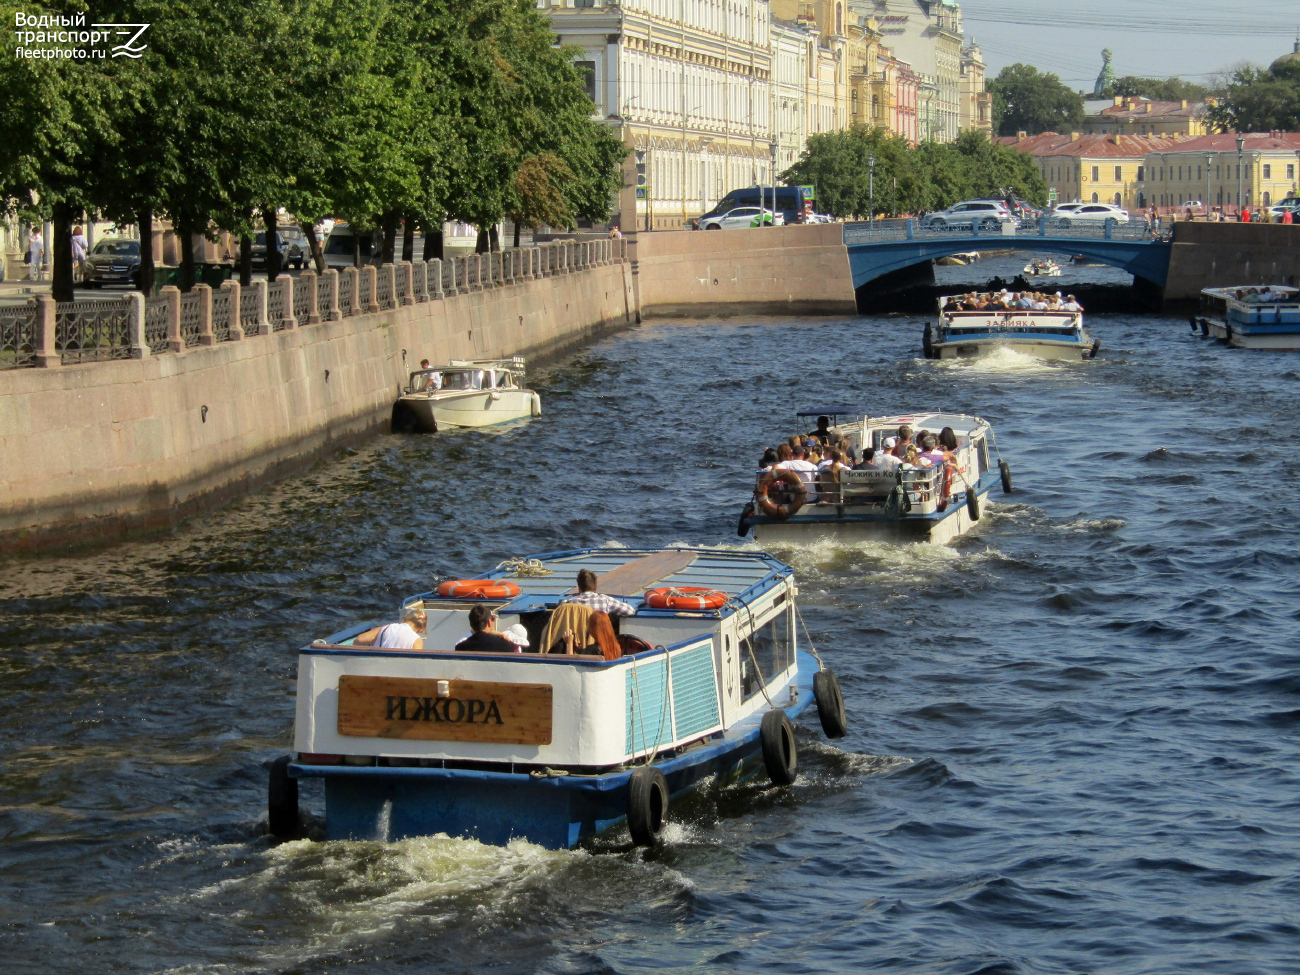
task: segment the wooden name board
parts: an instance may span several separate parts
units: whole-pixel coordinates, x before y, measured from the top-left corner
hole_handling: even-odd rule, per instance
[[[387,677],[342,676],[339,683],[338,732],[342,736],[522,744],[550,744],[552,732],[552,685]],[[449,695],[438,697],[438,683],[449,684]]]

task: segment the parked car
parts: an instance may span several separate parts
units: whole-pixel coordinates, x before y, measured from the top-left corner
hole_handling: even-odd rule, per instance
[[[281,270],[293,267],[303,268],[310,259],[310,247],[300,229],[295,227],[277,228],[278,247],[281,260]],[[251,261],[253,269],[265,269],[267,265],[267,232],[260,232],[255,235],[251,248]]]
[[[356,241],[356,232],[351,225],[344,223],[337,223],[332,229],[324,245],[323,254],[326,267],[340,269],[354,266],[354,248]],[[360,240],[360,259],[362,265],[374,263],[382,252],[381,242],[377,233],[363,233]]]
[[[1112,219],[1119,224],[1126,224],[1130,221],[1128,212],[1122,208],[1112,204],[1096,203],[1077,204],[1072,210],[1057,209],[1048,220],[1048,225],[1057,228],[1064,229],[1074,226],[1103,225],[1107,219]]]
[[[89,288],[99,288],[105,285],[116,284],[138,287],[141,257],[139,240],[109,238],[98,241],[82,265],[83,283]]]
[[[1295,217],[1300,216],[1300,200],[1285,200],[1268,208],[1271,219],[1275,222],[1279,221],[1283,214],[1289,212]]]
[[[983,198],[977,202],[990,202],[1003,204],[1016,219],[1022,221],[1036,220],[1041,213],[1039,209],[1026,201],[1012,194],[1002,198]]]
[[[771,209],[745,206],[733,209],[723,214],[707,218],[701,218],[700,229],[705,230],[735,229],[764,226],[784,226],[784,214],[779,212],[775,213]]]
[[[920,222],[923,228],[936,230],[977,226],[982,230],[998,230],[1005,224],[1012,224],[1018,222],[1002,201],[973,200],[961,202],[945,210],[930,213]]]

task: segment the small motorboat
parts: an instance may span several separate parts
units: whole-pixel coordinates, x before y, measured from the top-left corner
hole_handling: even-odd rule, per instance
[[[1300,349],[1300,288],[1282,285],[1203,289],[1201,293],[1200,313],[1191,319],[1191,328],[1202,335],[1239,348],[1282,351]]]
[[[967,252],[950,255],[936,259],[935,264],[943,266],[966,266],[979,260],[981,254],[977,252]]]
[[[941,359],[977,357],[1004,348],[1050,360],[1094,359],[1101,347],[1100,340],[1093,339],[1085,328],[1082,311],[1015,309],[958,310],[964,295],[939,298],[939,320],[937,328],[927,322],[922,341],[925,358]]]
[[[1023,269],[1023,273],[1032,277],[1056,277],[1061,275],[1061,268],[1055,261],[1036,259],[1028,263]]]
[[[837,678],[799,636],[793,569],[763,552],[677,548],[657,550],[598,548],[545,554],[507,561],[478,579],[452,580],[403,601],[400,617],[424,626],[422,649],[398,650],[356,645],[370,621],[346,628],[299,650],[293,752],[270,763],[268,830],[281,837],[302,835],[297,783],[306,777],[324,780],[326,838],[380,842],[441,833],[501,846],[519,838],[553,849],[566,849],[626,823],[632,843],[653,845],[668,818],[670,801],[702,783],[726,784],[763,771],[779,787],[793,783],[799,765],[792,721],[813,704],[828,737],[842,737],[848,728]],[[628,601],[636,612],[620,619],[613,653],[564,653],[544,646],[560,627],[579,626],[594,610],[562,603],[583,569],[597,574],[596,592]],[[497,614],[496,628],[528,638],[521,652],[458,652],[453,649],[470,631],[470,613],[481,606]]]
[[[453,360],[447,365],[430,367],[411,372],[403,394],[393,406],[392,430],[416,430],[435,432],[442,427],[483,427],[541,415],[540,397],[534,390],[524,388],[525,358],[516,356],[508,359],[478,360]]]
[[[938,412],[878,417],[866,416],[841,408],[800,411],[799,419],[826,416],[835,421],[828,427],[832,442],[845,438],[854,456],[863,458],[866,448],[884,454],[886,438],[896,437],[903,426],[910,426],[916,438],[927,432],[937,436],[949,427],[957,438],[952,463],[926,466],[904,462],[898,466],[840,471],[833,475],[820,471],[811,485],[802,482],[797,470],[762,471],[756,476],[751,499],[743,509],[737,531],[742,537],[752,528],[756,542],[806,542],[823,536],[852,541],[875,539],[888,541],[945,543],[969,531],[979,520],[989,492],[1000,483],[1005,494],[1012,490],[1010,465],[1000,458],[990,424],[979,417]]]

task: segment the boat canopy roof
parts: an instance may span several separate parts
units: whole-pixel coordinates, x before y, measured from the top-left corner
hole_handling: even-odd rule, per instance
[[[476,578],[510,581],[519,587],[521,593],[500,610],[509,613],[532,612],[554,607],[563,597],[577,593],[576,578],[579,571],[587,568],[598,575],[598,591],[620,598],[638,607],[638,616],[676,616],[676,611],[647,609],[641,603],[646,589],[662,587],[704,587],[726,593],[731,598],[721,610],[707,612],[711,616],[726,616],[751,603],[793,574],[792,568],[766,553],[699,548],[644,549],[611,547],[554,552],[506,561]],[[420,596],[429,606],[464,601],[442,598],[431,592]]]
[[[1268,291],[1275,295],[1283,296],[1283,300],[1294,301],[1300,294],[1300,288],[1283,285],[1243,285],[1239,286],[1203,289],[1201,294],[1231,300],[1237,300],[1238,293],[1245,293],[1250,291],[1259,292]]]

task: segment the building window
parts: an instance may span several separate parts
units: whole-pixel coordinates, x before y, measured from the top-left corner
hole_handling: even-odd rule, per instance
[[[1197,178],[1198,182],[1202,177],[1202,167],[1198,165],[1197,168]]]
[[[1099,203],[1099,197],[1098,193],[1094,192],[1091,197],[1091,202],[1095,203]]]
[[[878,94],[873,94],[872,99],[872,115],[873,119],[878,119],[880,116],[880,111],[879,98]]]
[[[595,73],[596,65],[594,61],[579,61],[574,64],[577,67],[582,78],[584,90],[590,99],[594,102],[596,101],[596,88]],[[583,4],[579,2],[580,7]],[[585,4],[590,6],[590,3]]]
[[[1271,178],[1271,164],[1264,164],[1262,178],[1266,180]]]
[[[1138,166],[1137,171],[1136,178],[1138,182],[1144,181],[1144,166]]]
[[[1183,176],[1183,169],[1180,165],[1178,168],[1178,181],[1182,182]],[[1181,198],[1180,201],[1181,203]]]
[[[1115,182],[1122,182],[1122,166],[1115,166],[1114,171],[1114,176]]]
[[[1115,192],[1113,199],[1113,204],[1117,207],[1121,206],[1122,200],[1121,194],[1119,192]]]
[[[856,118],[859,112],[859,94],[856,90],[851,93],[852,111],[852,115]],[[873,107],[873,118],[875,114],[874,111],[874,104]]]
[[[1262,205],[1266,207],[1270,205],[1271,198],[1271,194],[1266,190],[1262,195]]]
[[[1092,166],[1092,182],[1100,182],[1099,173],[1099,166]]]
[[[1295,164],[1288,164],[1286,168],[1286,180],[1293,180],[1295,177]]]
[[[1145,194],[1141,192],[1138,195],[1137,201],[1139,209],[1143,209],[1147,206]]]

